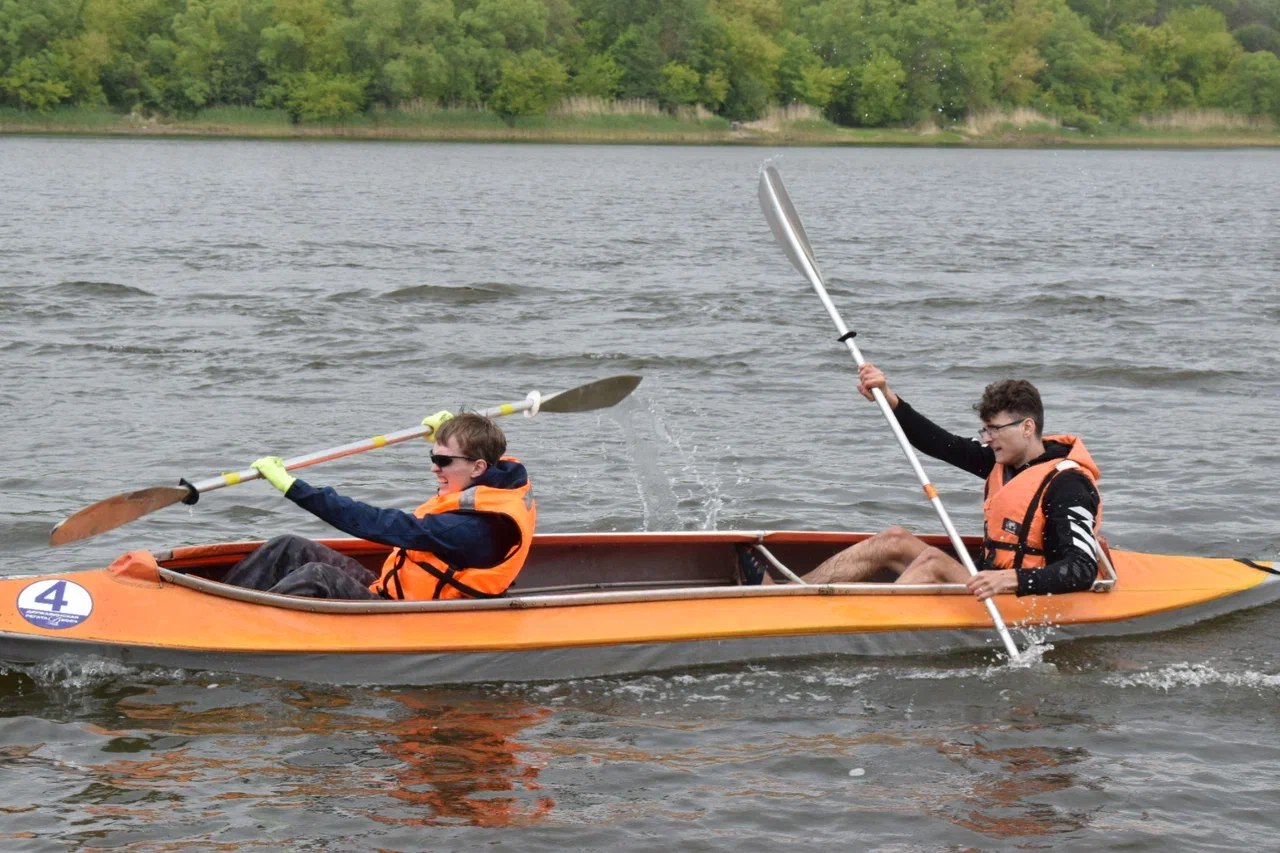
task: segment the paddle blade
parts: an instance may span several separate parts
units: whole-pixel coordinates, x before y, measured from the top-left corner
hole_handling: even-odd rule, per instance
[[[58,524],[50,534],[50,546],[56,546],[85,539],[116,528],[162,508],[183,501],[190,493],[188,489],[175,487],[153,487],[119,495],[99,501],[79,511]]]
[[[642,377],[637,375],[620,375],[588,383],[544,398],[540,403],[539,412],[561,413],[580,412],[612,407],[631,394],[641,381]]]
[[[774,166],[768,165],[761,169],[758,196],[763,211],[777,240],[793,265],[808,277],[812,274],[822,278],[805,230],[785,188],[780,175]]]

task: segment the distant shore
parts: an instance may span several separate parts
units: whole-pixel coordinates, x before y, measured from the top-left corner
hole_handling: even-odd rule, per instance
[[[880,129],[843,128],[820,119],[781,120],[776,118],[740,124],[716,117],[676,117],[660,114],[573,114],[506,121],[484,110],[382,111],[339,122],[293,124],[283,112],[248,108],[211,109],[186,119],[147,117],[86,108],[66,108],[47,113],[0,109],[0,134],[277,139],[335,139],[510,143],[816,146],[870,145],[887,146],[1030,148],[1037,147],[1122,147],[1187,148],[1280,147],[1280,130],[1273,126],[1203,121],[1123,128],[1075,129],[1047,123],[993,119],[945,129],[892,128]]]

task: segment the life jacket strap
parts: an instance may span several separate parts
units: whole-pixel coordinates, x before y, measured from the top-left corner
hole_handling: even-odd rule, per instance
[[[1027,505],[1026,511],[1018,532],[1018,541],[1014,543],[1006,543],[993,540],[989,536],[984,538],[987,560],[990,564],[994,564],[996,551],[1014,551],[1012,569],[1023,569],[1024,556],[1044,556],[1045,550],[1027,545],[1027,539],[1032,525],[1040,508],[1042,498],[1049,485],[1061,471],[1079,467],[1073,460],[1064,460],[1048,472]]]
[[[377,591],[382,597],[397,600],[404,600],[405,596],[399,574],[407,559],[407,555],[404,549],[398,547],[396,561],[392,568],[381,579]],[[394,593],[390,587],[394,584]]]
[[[428,573],[437,579],[437,584],[432,596],[432,600],[438,599],[446,585],[453,587],[469,597],[490,599],[502,597],[504,593],[491,593],[479,590],[462,581],[456,577],[458,571],[457,567],[450,565],[443,571],[429,564],[425,564],[410,560],[406,561]],[[399,568],[399,562],[395,568]]]

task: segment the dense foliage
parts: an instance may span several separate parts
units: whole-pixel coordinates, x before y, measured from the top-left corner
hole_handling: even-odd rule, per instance
[[[284,109],[297,121],[338,119],[378,106],[424,103],[484,105],[506,116],[540,115],[567,96],[654,100],[668,109],[698,105],[730,119],[753,119],[771,104],[809,103],[843,126],[881,126],[934,120],[944,124],[983,109],[1029,107],[1077,127],[1185,108],[1218,108],[1247,115],[1280,117],[1280,0],[0,0],[0,105],[40,111],[67,104],[189,115],[210,106],[247,105]]]

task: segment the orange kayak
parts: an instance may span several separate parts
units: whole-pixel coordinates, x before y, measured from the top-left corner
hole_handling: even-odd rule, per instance
[[[0,579],[0,660],[29,663],[62,656],[92,655],[127,663],[256,674],[333,683],[421,684],[560,679],[822,654],[865,655],[915,654],[981,648],[1003,651],[984,607],[960,585],[907,586],[880,582],[810,586],[793,583],[743,585],[740,554],[748,548],[799,575],[868,534],[837,532],[715,532],[539,534],[527,565],[507,595],[498,599],[426,602],[318,600],[275,595],[223,585],[216,579],[260,542],[227,543],[179,548],[167,553],[129,552],[104,569]],[[1114,550],[1093,591],[1053,596],[997,596],[998,607],[1013,632],[1029,627],[1047,642],[1164,630],[1280,599],[1280,575],[1272,564],[1248,560],[1157,555]],[[363,540],[339,539],[325,542],[375,568],[388,549]],[[925,537],[944,548],[946,537]]]

